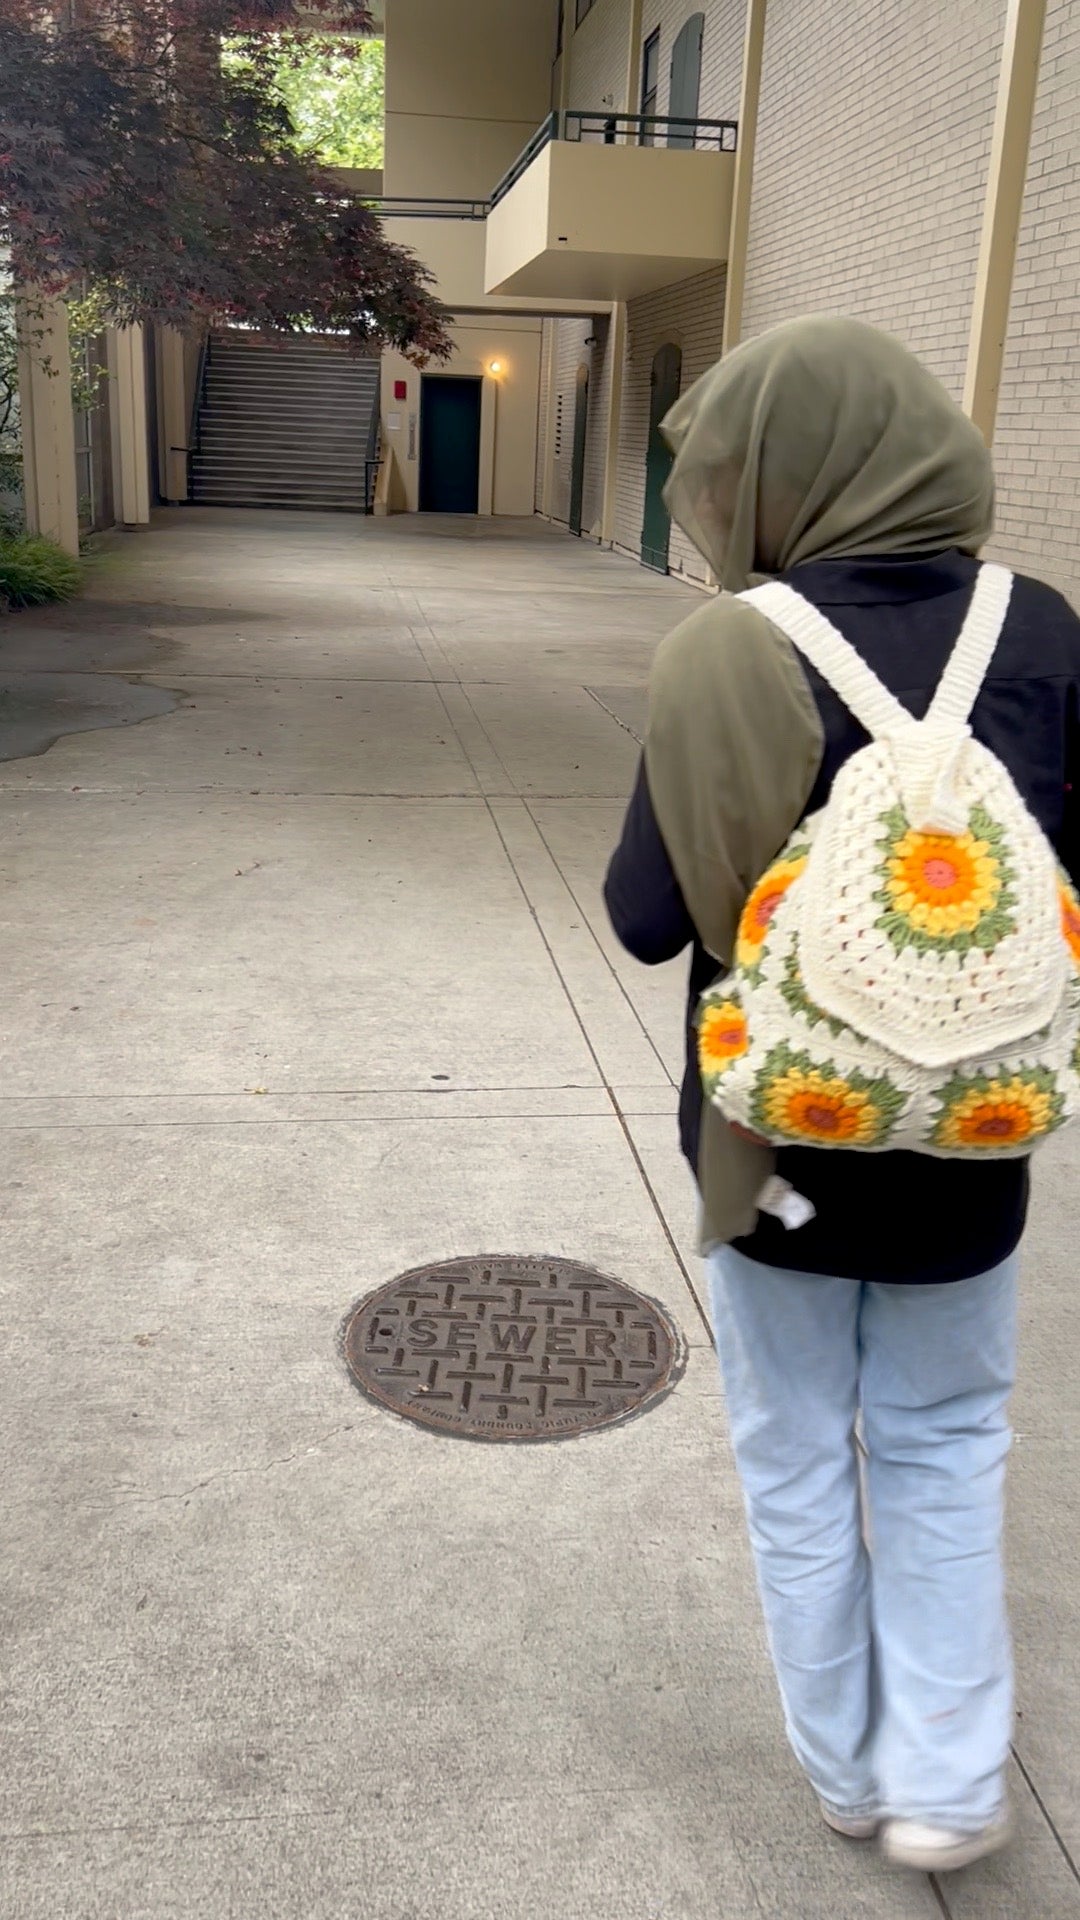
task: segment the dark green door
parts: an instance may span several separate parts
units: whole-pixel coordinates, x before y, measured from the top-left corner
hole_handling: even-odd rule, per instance
[[[671,59],[668,113],[674,119],[696,121],[699,109],[701,68],[704,26],[704,14],[696,13],[687,19],[674,42]],[[671,127],[668,133],[667,146],[677,148],[694,148],[695,134],[691,128]]]
[[[663,490],[670,471],[672,456],[660,432],[660,424],[679,396],[682,357],[681,348],[667,343],[656,352],[652,367],[649,430],[646,460],[645,501],[641,548],[641,563],[659,572],[667,573],[670,532],[670,517],[663,498]]]
[[[588,411],[589,369],[583,365],[578,368],[576,389],[569,514],[569,527],[571,532],[580,536],[582,529],[582,520]]]
[[[419,503],[421,512],[474,514],[478,512],[480,439],[481,381],[479,377],[427,376],[421,382]]]

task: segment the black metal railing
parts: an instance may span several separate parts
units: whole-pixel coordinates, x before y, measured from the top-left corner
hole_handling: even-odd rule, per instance
[[[382,459],[381,434],[381,416],[378,392],[376,391],[368,432],[365,456],[363,512],[367,515],[373,515],[378,477]]]
[[[201,417],[208,372],[210,335],[208,330],[201,341],[189,415],[187,444],[183,446],[172,446],[169,451],[185,453],[190,456],[199,453],[201,442]]]
[[[556,140],[611,145],[667,146],[708,151],[735,152],[739,128],[735,121],[618,113],[600,109],[555,111],[550,114],[491,193],[488,212],[503,200],[545,148]]]
[[[546,147],[561,137],[560,129],[563,117],[558,111],[553,111],[541,125],[523,150],[495,187],[489,201],[489,209],[495,207],[510,191]]]
[[[381,197],[364,202],[377,214],[386,218],[413,218],[482,221],[487,217],[489,203],[482,199],[427,198],[419,197]]]
[[[735,152],[737,144],[737,121],[616,113],[606,109],[553,111],[545,120],[495,188],[489,199],[406,196],[373,198],[365,202],[380,217],[482,221],[508,193],[546,147],[556,141],[614,145],[669,146],[708,151]]]
[[[365,461],[365,473],[363,511],[365,515],[370,516],[374,513],[378,476],[382,462],[381,457],[377,456]]]
[[[738,122],[664,115],[618,114],[603,110],[597,112],[567,111],[562,139],[608,144],[653,145],[676,146],[698,150],[735,152],[737,144]]]

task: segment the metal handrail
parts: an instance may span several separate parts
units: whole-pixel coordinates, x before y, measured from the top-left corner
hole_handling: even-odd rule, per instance
[[[656,144],[656,134],[678,135],[678,145],[703,150],[735,152],[739,127],[736,121],[621,113],[604,109],[552,111],[496,186],[486,207],[489,212],[510,192],[541,152],[554,141],[578,142],[596,140],[609,144]]]
[[[378,476],[382,463],[382,457],[381,454],[365,461],[365,476],[363,510],[366,516],[370,516],[374,513],[375,499],[378,481]]]
[[[542,124],[508,171],[503,176],[494,189],[488,203],[489,211],[497,205],[509,192],[536,158],[550,143],[559,139],[562,116],[558,111],[553,111]]]
[[[602,109],[552,111],[495,187],[489,199],[407,196],[371,198],[363,203],[377,214],[389,217],[484,221],[550,143],[562,140],[573,142],[602,141],[606,144],[655,144],[657,134],[678,135],[678,145],[704,150],[735,152],[738,128],[736,121],[618,113]]]
[[[364,466],[364,491],[363,510],[368,516],[373,513],[379,470],[382,460],[380,395],[376,389],[368,432]]]
[[[489,204],[485,199],[409,197],[380,197],[363,203],[380,216],[390,218],[434,218],[482,221],[486,218]]]
[[[532,139],[505,173],[488,202],[488,211],[499,204],[527,171],[536,157],[559,136],[559,128],[563,122],[562,113],[548,113],[548,118],[532,135]]]
[[[614,145],[621,137],[623,144],[653,144],[642,137],[661,133],[688,136],[687,145],[696,149],[735,152],[737,145],[738,123],[730,120],[716,120],[664,115],[621,114],[606,109],[597,111],[568,111],[565,116],[565,126],[561,137],[569,141],[597,138]]]
[[[202,339],[198,359],[188,426],[188,441],[186,445],[169,447],[171,452],[180,452],[190,456],[199,453],[201,444],[201,414],[205,391],[209,360],[209,347],[210,335],[208,331]]]

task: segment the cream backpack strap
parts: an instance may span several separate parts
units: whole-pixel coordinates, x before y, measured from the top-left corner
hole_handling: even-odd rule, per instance
[[[913,724],[912,716],[883,684],[852,645],[822,613],[793,588],[777,580],[746,591],[738,597],[752,605],[782,631],[836,693],[873,740],[890,735]]]
[[[915,724],[912,717],[832,623],[793,588],[781,582],[771,582],[740,594],[782,631],[838,695],[873,739],[890,736]],[[979,569],[968,612],[923,724],[930,733],[953,732],[966,727],[1003,630],[1013,583],[1012,573],[1003,566],[987,562]]]
[[[993,563],[983,563],[977,576],[972,598],[961,632],[942,676],[926,717],[926,724],[936,728],[955,728],[967,725],[1003,631],[1013,585],[1013,574],[1006,567]]]

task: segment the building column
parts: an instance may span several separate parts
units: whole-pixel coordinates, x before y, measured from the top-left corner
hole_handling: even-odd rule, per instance
[[[639,94],[642,53],[643,0],[630,0],[628,30],[628,55],[624,94],[623,111],[629,115],[637,114],[640,105]],[[636,143],[632,136],[627,135],[631,144]]]
[[[79,553],[78,500],[67,312],[62,302],[37,300],[30,291],[19,300],[17,311],[19,392],[25,510],[28,529],[53,539],[73,555]]]
[[[175,328],[162,327],[158,330],[156,362],[159,432],[158,481],[161,497],[171,503],[184,503],[188,497],[188,457],[186,451],[189,428],[189,409],[186,385],[186,358],[184,338]]]
[[[550,350],[548,368],[547,391],[539,394],[539,405],[545,409],[546,419],[545,458],[539,493],[538,509],[542,516],[551,521],[553,513],[555,470],[555,431],[557,414],[558,384],[557,375],[560,321],[558,317],[543,320],[544,329],[550,328]],[[566,0],[563,47],[559,70],[557,95],[553,104],[560,117],[566,113],[571,103],[573,80],[573,53],[576,30],[574,0]]]
[[[540,507],[543,516],[550,520],[553,516],[555,464],[555,448],[558,390],[559,319],[553,319],[543,323],[551,328],[548,368],[547,392],[542,401],[546,408],[545,458]]]
[[[727,270],[722,350],[725,354],[738,344],[741,337],[758,114],[762,71],[767,0],[747,0],[736,158]]]
[[[615,536],[617,483],[619,473],[622,396],[627,357],[628,333],[628,318],[626,302],[617,302],[612,306],[608,346],[611,362],[608,415],[606,424],[600,540],[603,545],[613,545]]]
[[[1040,66],[1046,0],[1009,0],[1004,39],[970,336],[963,405],[990,445],[993,438],[1008,325],[1013,279]]]
[[[494,489],[499,381],[489,372],[484,372],[481,379],[480,442],[478,474],[478,516],[491,517],[494,512]]]
[[[149,459],[146,394],[145,354],[142,325],[107,329],[106,344],[109,381],[109,411],[112,441],[114,505],[118,522],[130,526],[148,524],[150,516]]]

